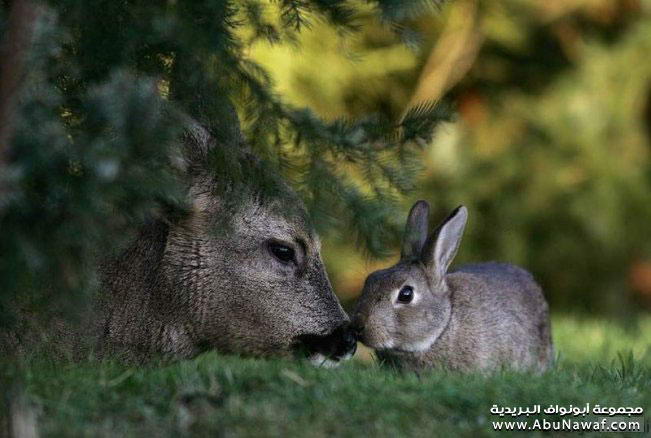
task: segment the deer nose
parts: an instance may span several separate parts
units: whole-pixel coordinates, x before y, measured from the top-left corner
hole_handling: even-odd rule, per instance
[[[363,326],[358,322],[352,323],[350,329],[353,334],[356,337],[354,338],[359,338],[361,335],[363,331]]]
[[[342,342],[343,346],[344,353],[342,356],[349,354],[351,357],[355,354],[357,346],[357,333],[350,327],[344,333]]]
[[[334,343],[332,350],[331,357],[337,360],[347,359],[353,356],[356,351],[357,345],[357,337],[347,322],[339,327],[332,333]]]
[[[336,361],[348,359],[356,352],[357,340],[355,333],[350,329],[350,324],[347,322],[342,324],[329,334],[324,336],[314,335],[304,335],[300,337],[300,341],[307,349],[310,354],[318,353],[329,359]]]

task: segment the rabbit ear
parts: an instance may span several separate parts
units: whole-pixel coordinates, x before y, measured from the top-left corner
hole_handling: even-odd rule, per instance
[[[423,250],[422,259],[425,265],[438,279],[442,279],[456,254],[461,240],[467,219],[467,209],[463,206],[459,206],[446,218],[428,240]]]
[[[408,259],[419,258],[423,247],[426,241],[428,229],[429,205],[426,201],[420,200],[413,205],[409,213],[405,228],[401,253],[401,259],[404,260]]]

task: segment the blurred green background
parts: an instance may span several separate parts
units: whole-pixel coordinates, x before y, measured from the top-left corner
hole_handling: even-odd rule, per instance
[[[250,55],[272,72],[277,92],[295,105],[308,106],[327,119],[379,112],[396,119],[412,104],[431,99],[448,101],[457,108],[456,121],[444,125],[421,157],[426,170],[416,193],[403,204],[405,216],[413,200],[424,198],[433,205],[432,226],[460,202],[470,207],[470,220],[457,262],[497,260],[517,263],[531,270],[543,286],[554,310],[626,316],[632,311],[651,308],[651,170],[649,140],[651,124],[651,3],[631,0],[523,0],[507,2],[460,0],[448,3],[415,22],[404,21],[421,33],[399,37],[383,28],[372,13],[363,17],[361,33],[343,34],[318,21],[300,35],[297,45],[272,46],[264,42],[254,44]],[[366,274],[393,263],[397,257],[373,261],[349,242],[346,232],[324,235],[324,254],[335,289],[345,302],[353,300],[360,291]]]

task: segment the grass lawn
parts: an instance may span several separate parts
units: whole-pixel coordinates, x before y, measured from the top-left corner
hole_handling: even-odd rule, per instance
[[[38,414],[38,427],[42,436],[131,436],[135,437],[200,436],[285,436],[316,437],[345,436],[391,437],[396,436],[498,436],[504,433],[493,431],[492,422],[501,420],[489,412],[492,406],[575,405],[627,406],[644,408],[647,422],[651,416],[651,317],[631,321],[627,328],[604,321],[557,317],[554,321],[554,334],[559,360],[555,370],[539,376],[509,373],[486,376],[432,372],[420,375],[399,373],[378,367],[373,361],[352,360],[335,369],[319,369],[302,362],[221,357],[213,353],[169,366],[135,369],[112,363],[58,364],[35,359],[19,372],[7,370],[15,381],[19,374],[28,402]],[[534,418],[557,421],[561,418],[543,415]],[[569,436],[576,436],[577,432],[564,432]]]

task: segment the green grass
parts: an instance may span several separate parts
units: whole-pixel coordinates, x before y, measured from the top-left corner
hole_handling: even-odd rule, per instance
[[[378,367],[374,362],[350,361],[336,369],[317,369],[304,362],[248,359],[207,354],[196,359],[167,366],[136,369],[113,363],[60,364],[34,359],[20,371],[5,371],[20,379],[31,405],[36,407],[42,436],[226,436],[289,436],[312,437],[348,436],[390,437],[400,436],[496,436],[505,433],[492,431],[491,421],[500,419],[489,414],[491,406],[571,405],[600,404],[604,406],[642,406],[648,420],[651,407],[651,318],[635,320],[626,328],[611,322],[560,317],[554,320],[554,335],[560,358],[555,370],[539,376],[504,372],[490,376],[431,372],[420,375],[399,373]]]

